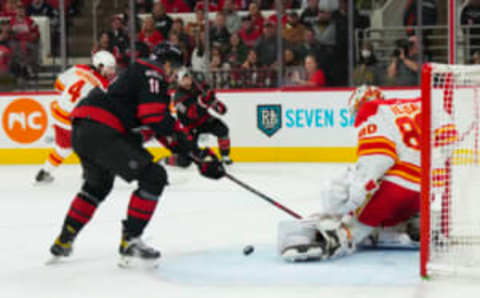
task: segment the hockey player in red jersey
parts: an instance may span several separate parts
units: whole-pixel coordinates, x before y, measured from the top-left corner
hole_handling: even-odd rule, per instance
[[[110,53],[106,51],[99,51],[92,56],[92,65],[85,65],[81,64],[72,67],[59,75],[55,83],[55,90],[60,92],[59,98],[51,103],[51,112],[53,119],[54,139],[55,143],[53,149],[49,154],[42,168],[36,175],[35,180],[38,183],[49,183],[54,180],[53,171],[72,153],[71,138],[71,125],[70,114],[82,98],[86,97],[91,90],[97,87],[106,92],[110,80],[115,76],[116,70],[116,62],[114,56]]]
[[[331,180],[321,193],[321,208],[320,213],[306,220],[280,222],[279,227],[279,252],[283,258],[289,261],[299,261],[311,259],[328,259],[353,253],[358,245],[370,236],[374,236],[380,227],[392,227],[387,235],[387,241],[405,243],[411,240],[419,241],[418,217],[420,205],[420,130],[421,102],[419,98],[409,99],[386,99],[378,88],[370,86],[362,86],[354,91],[348,102],[351,115],[355,117],[355,128],[358,139],[357,149],[358,161],[338,176]],[[445,135],[456,136],[455,127],[450,126],[450,132],[445,131],[446,125],[437,130],[437,139],[442,140]]]
[[[194,79],[187,69],[182,69],[177,76],[177,88],[173,100],[177,116],[180,122],[189,130],[197,143],[200,134],[213,134],[217,139],[222,163],[229,165],[233,163],[230,157],[230,144],[229,129],[225,122],[211,114],[210,109],[221,115],[226,114],[227,110],[223,102],[217,98],[214,91],[208,88],[208,85],[203,82],[193,81]],[[167,164],[185,167],[190,165],[189,158],[178,154],[173,154],[165,159]]]
[[[71,114],[73,119],[72,144],[80,159],[85,180],[81,189],[74,198],[68,211],[60,234],[55,240],[50,250],[56,258],[70,256],[73,243],[81,230],[92,218],[97,208],[105,199],[113,188],[114,179],[117,175],[128,182],[136,181],[138,186],[130,198],[126,219],[122,221],[122,235],[119,248],[121,259],[120,265],[127,265],[133,257],[148,260],[157,260],[161,252],[142,241],[141,236],[153,215],[160,197],[167,182],[167,173],[160,164],[153,162],[153,157],[143,146],[142,139],[137,132],[144,126],[153,131],[156,138],[167,144],[172,151],[187,155],[195,160],[201,174],[209,178],[218,179],[224,177],[224,169],[214,154],[207,150],[200,150],[179,122],[172,117],[168,108],[169,101],[168,88],[169,79],[183,61],[182,51],[170,43],[161,43],[154,48],[151,59],[139,59],[128,67],[109,87],[106,94],[96,89],[81,101]]]

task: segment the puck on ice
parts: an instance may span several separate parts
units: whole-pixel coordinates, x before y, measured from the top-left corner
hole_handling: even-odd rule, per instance
[[[254,253],[254,247],[252,245],[248,245],[246,246],[245,246],[243,250],[243,254],[247,256],[248,255],[250,255],[253,251]]]

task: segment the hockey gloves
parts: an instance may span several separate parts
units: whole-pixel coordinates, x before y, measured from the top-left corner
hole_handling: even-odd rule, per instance
[[[212,90],[210,90],[200,96],[200,100],[199,101],[200,105],[206,108],[210,107],[214,102],[216,98],[215,96],[215,92]]]
[[[197,165],[201,175],[208,178],[213,179],[218,179],[222,178],[225,174],[225,169],[222,164],[218,159],[214,152],[207,148],[206,149],[194,151],[192,154],[192,158]]]

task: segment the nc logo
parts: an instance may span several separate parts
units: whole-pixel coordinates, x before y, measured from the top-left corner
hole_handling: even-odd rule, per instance
[[[257,105],[257,127],[264,133],[269,137],[271,137],[281,128],[282,124],[282,112],[281,105]]]

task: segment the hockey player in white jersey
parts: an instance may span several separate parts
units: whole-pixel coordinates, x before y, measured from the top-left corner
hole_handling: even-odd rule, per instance
[[[51,103],[51,112],[55,137],[54,149],[50,152],[42,168],[36,175],[35,180],[38,183],[48,183],[52,182],[54,178],[52,173],[72,152],[71,141],[71,130],[70,113],[81,99],[87,95],[92,89],[97,87],[106,90],[111,79],[115,77],[116,73],[116,61],[113,55],[107,51],[99,51],[92,56],[92,65],[79,64],[68,69],[59,75],[55,83],[55,90],[61,93],[58,99]]]
[[[419,240],[420,178],[420,127],[421,105],[420,98],[408,99],[386,99],[378,88],[371,86],[362,86],[354,91],[349,100],[349,111],[355,118],[354,126],[358,137],[357,151],[358,161],[332,180],[321,192],[319,213],[307,219],[296,221],[284,221],[279,224],[278,239],[279,254],[287,261],[300,261],[314,259],[322,260],[352,254],[359,245],[373,239],[373,243],[380,241],[396,245],[410,245]],[[442,141],[455,141],[451,137],[456,135],[455,126],[445,125],[436,130],[437,145],[442,145]]]

